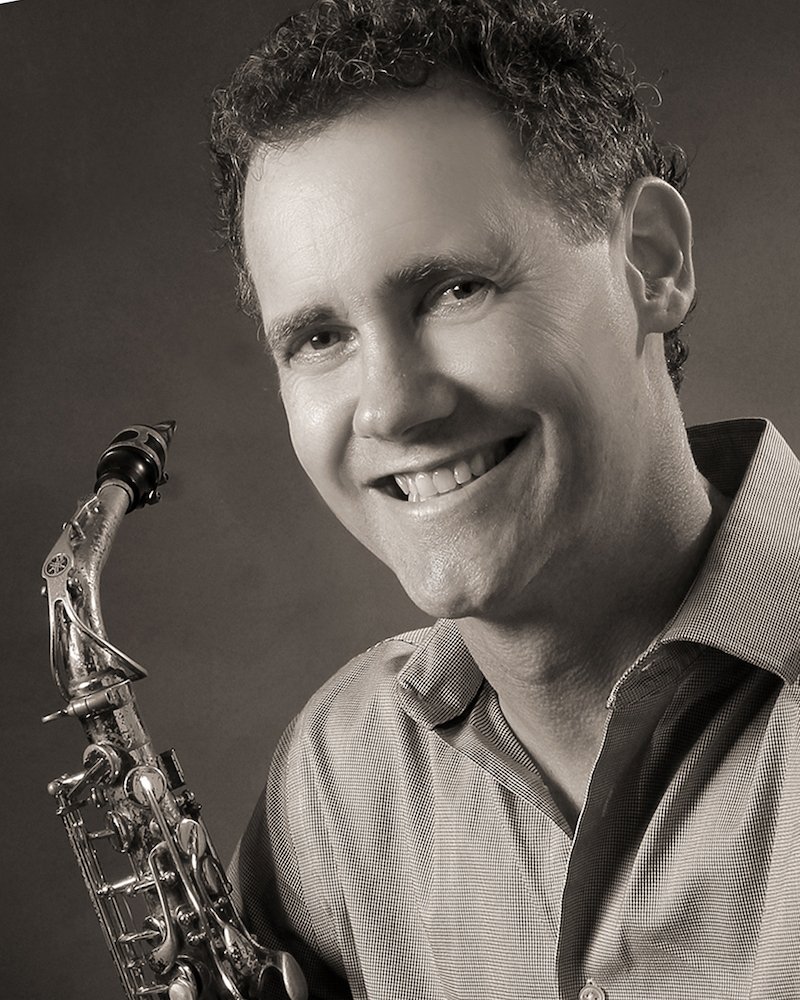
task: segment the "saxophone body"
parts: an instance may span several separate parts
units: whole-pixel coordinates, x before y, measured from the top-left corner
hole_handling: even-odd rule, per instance
[[[49,609],[52,676],[67,705],[43,720],[70,717],[79,720],[88,741],[80,771],[54,779],[47,788],[54,798],[128,1000],[151,997],[173,1000],[305,1000],[307,992],[303,974],[290,954],[261,947],[246,930],[232,900],[231,888],[173,749],[157,753],[137,707],[131,684],[147,675],[144,669],[109,641],[103,622],[99,594],[100,574],[125,513],[158,500],[174,422],[152,426],[136,425],[121,432],[100,458],[94,494],[79,504],[44,563],[42,572]]]

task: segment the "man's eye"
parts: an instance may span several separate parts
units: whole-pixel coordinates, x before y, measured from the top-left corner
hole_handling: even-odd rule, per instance
[[[489,280],[481,278],[464,278],[449,282],[447,285],[437,287],[431,294],[427,304],[426,311],[430,312],[445,311],[459,311],[468,306],[478,305],[484,301],[494,287]]]
[[[335,330],[320,330],[310,334],[293,350],[293,356],[307,359],[312,358],[315,354],[319,354],[335,348],[343,342],[344,338],[342,332]]]
[[[282,362],[290,367],[305,368],[315,371],[322,371],[337,365],[348,357],[357,346],[358,340],[355,330],[345,327],[340,328],[335,327],[328,329],[322,328],[298,334],[296,338],[285,346],[282,356]]]
[[[462,301],[472,297],[486,289],[486,283],[477,279],[471,279],[463,281],[457,282],[442,292],[441,299],[448,300]]]

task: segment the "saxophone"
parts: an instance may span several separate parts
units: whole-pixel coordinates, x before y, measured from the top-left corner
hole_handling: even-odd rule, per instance
[[[159,500],[158,488],[168,479],[163,469],[175,425],[172,421],[151,426],[135,425],[120,432],[100,458],[94,494],[80,504],[42,565],[49,608],[51,670],[66,706],[42,721],[68,716],[80,721],[88,740],[80,772],[59,777],[49,784],[127,998],[162,997],[168,1000],[264,1000],[288,996],[290,1000],[306,1000],[307,990],[302,972],[290,954],[264,948],[249,936],[231,898],[232,890],[200,815],[200,807],[186,784],[174,750],[156,753],[139,713],[131,684],[147,675],[143,668],[109,641],[102,620],[98,582],[112,542],[126,512]],[[100,812],[104,818],[90,830],[83,816]],[[111,860],[124,874],[106,875]]]

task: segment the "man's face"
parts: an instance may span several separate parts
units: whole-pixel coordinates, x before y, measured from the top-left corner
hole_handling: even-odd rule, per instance
[[[451,616],[520,614],[554,575],[580,566],[587,551],[607,546],[631,501],[642,466],[637,425],[647,409],[642,345],[625,277],[623,239],[618,235],[577,246],[567,238],[552,207],[534,193],[501,120],[478,102],[443,88],[384,101],[332,125],[314,137],[255,158],[247,183],[243,213],[246,252],[278,373],[291,436],[299,461],[331,509],[350,531],[393,570],[412,599],[429,614]]]

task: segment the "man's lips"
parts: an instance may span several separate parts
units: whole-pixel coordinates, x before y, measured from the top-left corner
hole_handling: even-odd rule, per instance
[[[437,496],[459,489],[485,474],[507,457],[520,441],[521,436],[486,445],[435,466],[429,466],[424,469],[404,471],[381,479],[374,485],[395,498],[416,503],[423,502]]]

